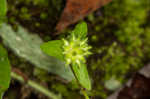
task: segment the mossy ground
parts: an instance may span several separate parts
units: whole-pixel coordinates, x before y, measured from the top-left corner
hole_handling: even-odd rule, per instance
[[[147,63],[150,58],[150,45],[149,41],[150,37],[150,24],[148,20],[150,18],[148,15],[148,10],[147,0],[115,0],[113,2],[91,14],[84,19],[88,24],[89,31],[88,32],[89,38],[89,42],[93,48],[92,50],[93,54],[92,56],[88,58],[88,67],[89,71],[93,84],[93,90],[88,94],[97,99],[101,99],[99,98],[105,99],[107,95],[111,92],[105,87],[114,89],[118,87],[113,83],[120,82],[117,84],[123,84],[130,76]],[[61,38],[64,34],[60,35],[60,37],[54,37],[53,34],[56,30],[54,28],[56,24],[65,5],[65,0],[18,0],[20,1],[14,0],[8,0],[9,7],[8,18],[8,23],[12,24],[15,30],[17,28],[17,24],[19,23],[30,31],[34,33],[38,33],[44,41],[47,41],[53,39]],[[78,86],[73,82],[66,84],[60,81],[58,81],[56,75],[49,74],[45,71],[37,69],[28,69],[32,67],[29,63],[24,60],[17,57],[10,51],[9,57],[11,62],[13,66],[17,66],[31,78],[33,78],[38,81],[39,81],[46,86],[51,90],[57,93],[61,93],[64,97],[64,99],[84,99],[80,94]],[[11,85],[10,89],[6,94],[9,99],[17,99],[18,94],[12,96],[12,93],[16,93],[22,89],[20,93],[21,97],[25,96],[29,99],[33,98],[38,99],[43,99],[44,96],[40,95],[36,96],[32,89],[26,89],[22,84],[22,86],[18,83],[13,81]],[[107,82],[111,80],[112,86],[107,86]],[[25,91],[28,90],[29,92]]]

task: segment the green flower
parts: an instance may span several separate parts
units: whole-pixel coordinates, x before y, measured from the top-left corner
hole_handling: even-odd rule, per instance
[[[86,61],[86,59],[84,59],[92,53],[89,51],[91,48],[92,47],[87,44],[88,40],[87,38],[83,39],[80,38],[75,36],[76,35],[72,34],[69,39],[70,40],[63,39],[63,44],[64,42],[63,48],[64,52],[63,53],[65,57],[66,64],[70,65],[71,64],[77,64],[80,68],[80,64],[83,63],[87,62]]]

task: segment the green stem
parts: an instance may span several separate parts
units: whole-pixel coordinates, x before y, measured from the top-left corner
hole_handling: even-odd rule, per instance
[[[0,92],[0,99],[3,99],[3,92]]]
[[[51,92],[50,91],[39,84],[31,80],[28,80],[26,84],[31,87],[42,93],[48,97],[52,99],[62,99],[60,95],[57,95]],[[22,77],[14,72],[11,72],[11,77],[21,82],[22,83],[24,83],[25,82],[23,78],[24,77]]]
[[[82,90],[82,94],[84,95],[85,99],[90,99],[86,91],[84,90]]]

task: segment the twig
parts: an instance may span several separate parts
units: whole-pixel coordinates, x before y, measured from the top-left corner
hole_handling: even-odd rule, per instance
[[[25,83],[29,86],[33,88],[42,93],[51,99],[62,99],[60,95],[57,95],[52,92],[50,92],[50,91],[39,84],[31,80],[25,81],[24,82],[24,78],[16,73],[15,72],[11,72],[11,77],[21,82],[21,83]]]

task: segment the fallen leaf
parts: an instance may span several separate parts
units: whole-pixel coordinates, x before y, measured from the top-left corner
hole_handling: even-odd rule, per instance
[[[70,25],[77,22],[78,21],[83,18],[90,13],[103,6],[113,0],[67,0],[66,7],[65,7],[60,19],[56,27],[57,33],[61,32],[64,29]]]

